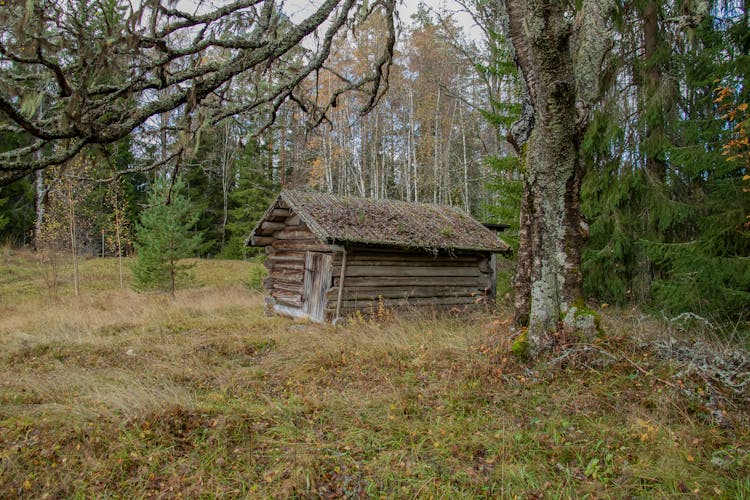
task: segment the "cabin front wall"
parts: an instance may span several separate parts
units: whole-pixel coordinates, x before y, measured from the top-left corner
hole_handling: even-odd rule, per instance
[[[382,308],[415,308],[460,309],[473,308],[494,301],[495,291],[495,260],[490,252],[467,252],[450,255],[443,253],[436,255],[430,253],[392,249],[379,249],[364,247],[347,248],[346,263],[342,280],[343,251],[337,251],[332,254],[333,261],[332,284],[327,293],[326,320],[335,320],[340,288],[343,280],[339,316],[345,316],[354,312],[377,315]]]
[[[264,284],[269,296],[267,302],[270,309],[277,313],[294,317],[304,317],[323,323],[328,289],[331,284],[331,276],[332,246],[321,243],[300,219],[287,207],[282,204],[273,209],[259,227],[254,242],[265,244],[267,258],[265,264],[268,274]]]

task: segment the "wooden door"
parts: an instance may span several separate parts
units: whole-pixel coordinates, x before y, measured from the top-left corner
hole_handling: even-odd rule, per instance
[[[331,283],[332,267],[332,259],[330,254],[325,253],[306,251],[302,304],[303,312],[309,316],[313,321],[320,322],[324,322],[324,317],[326,301],[326,295]]]

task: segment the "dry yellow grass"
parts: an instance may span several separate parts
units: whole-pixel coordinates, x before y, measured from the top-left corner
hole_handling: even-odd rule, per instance
[[[625,315],[606,319],[610,333],[597,347],[616,353],[617,361],[595,358],[586,353],[559,363],[529,367],[508,355],[507,319],[497,316],[392,318],[384,323],[355,320],[342,329],[262,316],[262,296],[241,284],[254,264],[222,261],[197,261],[200,287],[179,291],[173,303],[167,296],[119,290],[115,262],[95,259],[84,262],[80,270],[87,280],[81,298],[73,298],[64,279],[55,298],[49,296],[32,256],[5,253],[0,262],[0,497],[174,497],[178,496],[321,497],[578,497],[666,497],[679,495],[737,497],[750,495],[747,416],[743,408],[725,408],[734,428],[717,428],[699,399],[686,398],[672,377],[678,369],[626,340],[629,334],[647,335],[645,323]],[[685,387],[699,389],[698,381],[684,380]]]

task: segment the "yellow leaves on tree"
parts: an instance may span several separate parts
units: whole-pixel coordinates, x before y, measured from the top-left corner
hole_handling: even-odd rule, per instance
[[[716,96],[714,103],[719,104],[721,111],[725,114],[721,117],[732,124],[732,133],[729,141],[722,146],[722,154],[726,156],[727,161],[737,161],[746,169],[750,168],[750,113],[748,113],[749,106],[747,102],[737,104],[733,102],[734,91],[729,87],[721,86],[715,89]],[[746,172],[742,179],[744,192],[750,192],[750,176]],[[743,227],[750,230],[750,215],[747,215],[747,221]]]
[[[750,166],[750,114],[748,114],[748,103],[735,104],[733,101],[734,92],[731,88],[722,86],[715,89],[716,97],[713,102],[720,105],[720,109],[725,114],[721,117],[725,119],[733,125],[731,138],[727,143],[722,146],[722,153],[727,157],[727,161],[739,161],[745,164],[745,166]]]

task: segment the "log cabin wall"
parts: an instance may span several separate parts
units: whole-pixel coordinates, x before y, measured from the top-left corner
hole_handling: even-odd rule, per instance
[[[269,215],[261,225],[253,243],[266,245],[267,258],[265,264],[268,274],[264,284],[267,291],[273,299],[273,306],[279,305],[286,309],[297,310],[300,316],[304,314],[305,304],[304,290],[305,278],[305,265],[308,252],[331,253],[331,246],[321,243],[299,218],[288,207],[281,203],[271,211]],[[324,301],[319,307],[325,307]],[[286,311],[294,315],[294,311]]]
[[[366,313],[373,312],[381,304],[388,308],[399,308],[428,307],[445,309],[471,307],[487,304],[487,298],[494,298],[494,260],[489,252],[470,252],[454,255],[442,254],[436,255],[418,250],[378,249],[356,247],[347,249],[347,256],[340,315],[345,316],[356,311]],[[341,279],[342,252],[333,252],[332,286],[327,293],[326,320],[334,320]]]
[[[330,321],[354,312],[379,313],[381,305],[390,308],[416,308],[465,309],[491,303],[495,295],[495,252],[508,252],[510,247],[476,221],[454,208],[389,201],[337,197],[315,193],[283,191],[252,232],[245,244],[266,247],[268,277],[265,282],[268,308],[283,315],[308,318],[319,322]]]

